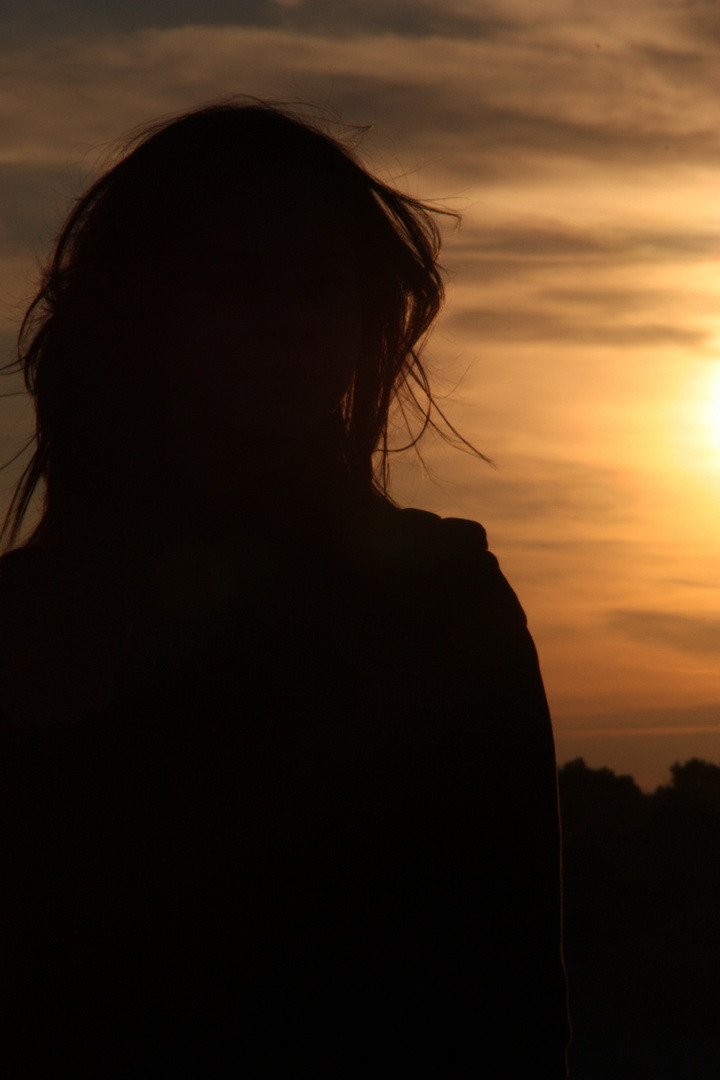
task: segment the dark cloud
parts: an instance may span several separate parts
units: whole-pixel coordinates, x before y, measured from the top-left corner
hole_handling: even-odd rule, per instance
[[[94,66],[82,49],[95,31],[177,27],[190,23],[275,31],[289,51],[276,56],[275,34],[268,34],[261,48],[252,43],[251,78],[238,41],[236,74],[230,75],[227,54],[219,54],[218,66],[212,65],[208,42],[201,41],[182,72],[168,68],[168,80],[182,79],[190,72],[196,86],[198,66],[208,65],[208,88],[221,69],[228,84],[242,91],[244,78],[257,80],[258,64],[266,67],[260,83],[294,79],[292,43],[300,36],[312,34],[329,40],[306,46],[317,50],[317,66],[302,63],[302,96],[326,101],[331,78],[333,105],[342,115],[364,122],[380,118],[384,130],[401,132],[456,192],[467,185],[551,176],[557,181],[564,162],[588,162],[606,177],[629,166],[648,169],[720,162],[720,126],[702,113],[710,113],[706,81],[680,98],[658,73],[654,85],[636,94],[630,77],[640,62],[621,40],[614,67],[590,67],[571,33],[566,41],[549,43],[532,25],[532,5],[523,24],[510,22],[487,4],[449,6],[438,0],[312,0],[295,4],[266,0],[208,0],[154,0],[107,4],[92,0],[66,4],[56,0],[28,3],[12,0],[4,13],[18,26],[33,18],[28,63],[37,65],[40,79],[59,75],[66,86],[99,85],[117,85],[117,96],[136,96],[138,86],[146,85],[149,101],[159,93],[141,44],[130,37],[117,48],[125,60]],[[78,37],[78,56],[71,75],[56,58],[32,53],[43,28]],[[387,43],[388,35],[418,45],[417,63]],[[367,65],[366,59],[380,49],[385,49],[387,63]],[[365,37],[357,54],[339,38]],[[477,44],[477,63],[460,45]],[[437,57],[421,42],[438,38]],[[135,65],[133,49],[145,58]]]
[[[641,610],[618,609],[611,612],[608,617],[609,628],[634,640],[649,643],[658,643],[684,652],[720,656],[720,619],[716,618]]]
[[[683,29],[686,31],[688,38],[704,48],[720,45],[720,7],[716,0],[685,0],[681,7]]]
[[[710,62],[711,58],[704,53],[694,49],[662,48],[658,46],[642,46],[636,48],[639,60],[646,65],[651,65],[656,67],[675,81],[696,85],[699,80],[713,71]]]
[[[427,0],[307,0],[296,5],[289,6],[274,4],[270,6],[280,10],[283,29],[339,36],[362,34],[391,34],[406,38],[437,37],[464,40],[491,40],[516,27],[514,22],[496,14],[490,5],[476,1],[472,15],[467,9],[454,11],[450,3],[440,4]]]
[[[568,102],[544,101],[538,93],[539,72],[517,76],[525,84],[526,102],[516,108],[496,104],[488,98],[498,88],[478,85],[468,101],[448,87],[419,86],[415,88],[417,112],[415,118],[405,117],[409,129],[422,124],[423,130],[436,132],[437,141],[451,157],[454,178],[470,180],[518,177],[530,169],[538,178],[542,176],[542,162],[581,159],[602,168],[647,167],[652,164],[664,169],[671,165],[707,164],[720,159],[720,131],[716,123],[689,123],[690,117],[680,129],[675,115],[645,116],[639,108],[636,118],[619,120],[613,117],[613,95],[609,94],[606,118],[575,118],[569,115]],[[572,75],[579,94],[588,95],[579,73]]]
[[[302,0],[286,3],[275,0],[195,0],[123,0],[114,4],[91,0],[5,0],[2,18],[16,34],[66,34],[84,30],[114,30],[131,31],[148,28],[167,28],[187,25],[210,26],[233,26],[279,30],[330,37],[351,37],[370,34],[390,34],[409,39],[433,37],[466,40],[490,40],[513,29],[517,24],[498,13],[493,5],[476,0],[472,11],[429,0]]]
[[[720,130],[707,105],[709,88],[704,81],[679,101],[672,85],[656,86],[653,93],[638,94],[635,107],[627,105],[635,93],[629,84],[623,97],[622,78],[633,63],[625,56],[619,71],[607,70],[601,88],[591,79],[581,58],[552,51],[529,35],[523,40],[518,39],[506,55],[491,48],[479,51],[476,76],[460,58],[457,82],[450,71],[435,66],[407,82],[400,70],[383,76],[356,73],[339,76],[335,86],[341,99],[379,103],[383,116],[404,133],[422,135],[435,161],[445,160],[455,183],[513,179],[530,175],[540,182],[549,163],[555,168],[575,159],[590,163],[605,172],[630,167],[663,169],[720,161]],[[550,90],[559,83],[567,86],[563,93]]]
[[[468,257],[498,254],[528,258],[573,258],[601,255],[607,253],[610,247],[607,241],[588,231],[574,230],[559,223],[541,227],[536,225],[491,227],[486,230],[475,229],[468,235],[467,230],[463,230],[463,253]]]
[[[452,279],[466,286],[475,284],[485,286],[514,279],[524,284],[524,295],[517,303],[479,300],[477,307],[447,313],[445,325],[449,332],[486,341],[535,342],[546,341],[628,348],[669,347],[700,349],[709,341],[706,327],[690,323],[685,308],[673,319],[673,310],[686,305],[686,293],[659,288],[588,288],[588,272],[622,266],[650,264],[675,266],[680,262],[693,262],[715,256],[718,238],[709,231],[615,228],[600,231],[574,229],[560,222],[540,225],[532,221],[525,225],[474,227],[462,231],[446,245],[444,261],[452,270]],[[577,286],[542,288],[543,274],[551,281],[576,269],[581,273]],[[695,309],[700,298],[711,308],[716,300],[709,294],[701,298],[695,290],[691,298]]]
[[[609,324],[605,320],[573,319],[568,313],[554,312],[537,308],[510,308],[495,310],[481,308],[447,315],[446,324],[451,332],[471,334],[479,340],[501,340],[509,342],[531,341],[539,343],[543,341],[564,342],[575,344],[632,348],[684,346],[692,348],[701,347],[709,335],[704,331],[661,323],[625,324]]]
[[[593,289],[587,288],[564,288],[542,289],[538,294],[539,298],[550,302],[612,311],[615,315],[623,313],[654,309],[663,304],[668,305],[678,300],[678,294],[675,290],[655,288],[641,288],[611,289],[598,287]]]
[[[604,259],[611,258],[626,261],[654,261],[662,257],[675,261],[679,259],[718,258],[718,236],[714,230],[701,231],[661,229],[635,229],[616,226],[600,231],[574,229],[559,221],[541,225],[530,221],[511,225],[478,227],[462,230],[462,253],[467,259],[493,257],[551,260]]]

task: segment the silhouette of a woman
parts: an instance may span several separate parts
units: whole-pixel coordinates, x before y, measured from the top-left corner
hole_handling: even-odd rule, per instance
[[[537,659],[520,607],[476,523],[400,509],[386,496],[389,408],[419,386],[434,406],[418,351],[443,301],[434,210],[372,178],[346,146],[292,111],[254,102],[207,107],[146,129],[73,207],[21,332],[21,361],[37,414],[35,449],[8,516],[9,550],[0,563],[0,606],[3,779],[3,1003],[7,1076],[207,1074],[240,1067],[250,1076],[304,1066],[325,1077],[429,1068],[434,1075],[564,1076],[568,1026],[561,950],[559,833],[553,737]],[[44,514],[29,539],[17,546],[22,519],[40,482],[45,489]]]

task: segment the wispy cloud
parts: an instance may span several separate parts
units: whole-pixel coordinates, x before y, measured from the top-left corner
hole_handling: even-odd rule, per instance
[[[288,86],[297,78],[310,90],[332,78],[334,103],[343,110],[361,102],[367,117],[378,116],[408,136],[421,135],[429,155],[451,155],[454,177],[491,177],[517,170],[520,163],[585,161],[602,170],[707,163],[720,158],[720,136],[713,106],[715,58],[712,48],[686,28],[681,17],[664,3],[631,4],[628,16],[616,14],[612,37],[593,32],[593,22],[578,17],[575,4],[560,4],[549,19],[533,4],[455,4],[410,0],[308,0],[294,4],[258,0],[244,5],[218,0],[205,4],[155,1],[99,6],[89,2],[60,6],[49,2],[6,8],[6,19],[31,20],[34,31],[21,46],[5,37],[4,76],[7,91],[63,81],[63,97],[72,87],[75,103],[89,112],[108,103],[82,94],[90,79],[100,88],[121,86],[135,103],[146,95],[149,116],[183,86],[202,95],[221,82],[237,91]],[[686,37],[685,49],[672,48],[679,29]],[[56,23],[63,33],[41,35]]]
[[[633,348],[689,346],[701,346],[707,337],[705,331],[668,324],[655,324],[651,323],[607,325],[597,321],[590,322],[579,318],[573,319],[569,313],[564,314],[529,308],[508,308],[504,310],[485,310],[481,309],[457,312],[448,319],[450,329],[480,337],[484,340],[523,341],[557,341],[581,344]]]
[[[633,228],[630,223],[616,222],[595,228],[574,226],[566,220],[558,219],[541,224],[529,217],[524,219],[517,216],[513,223],[462,226],[463,251],[466,257],[486,258],[499,254],[517,259],[561,263],[594,262],[608,260],[619,263],[655,261],[659,258],[690,260],[717,257],[719,249],[717,230],[710,228],[670,228],[666,222],[653,227]]]
[[[670,579],[669,584],[678,585],[684,588],[707,590],[720,590],[720,581],[713,581],[686,579]]]
[[[530,533],[534,532],[532,522],[543,523],[545,531],[556,520],[583,522],[590,528],[593,521],[606,522],[611,517],[624,517],[632,506],[632,495],[624,489],[623,479],[616,471],[587,463],[550,459],[522,460],[515,456],[503,456],[499,471],[486,477],[482,487],[482,501],[493,518],[527,522]],[[477,480],[472,486],[477,490]]]
[[[32,29],[34,33],[67,33],[89,26],[96,29],[115,30],[185,26],[237,26],[336,38],[389,34],[409,39],[427,37],[490,40],[522,24],[503,15],[502,6],[478,0],[473,6],[448,0],[305,0],[245,0],[240,4],[235,0],[151,0],[147,3],[137,0],[99,6],[95,0],[73,0],[73,4],[59,4],[53,0],[36,0],[30,5],[22,0],[5,0],[3,19],[17,28]]]
[[[694,615],[631,609],[612,611],[608,617],[608,623],[611,629],[637,641],[656,643],[689,653],[708,654],[720,657],[720,619]]]

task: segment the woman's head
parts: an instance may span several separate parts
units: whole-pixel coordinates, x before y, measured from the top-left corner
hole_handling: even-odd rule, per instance
[[[436,260],[440,242],[431,209],[376,180],[359,163],[350,149],[320,128],[277,106],[254,103],[213,105],[149,127],[127,144],[120,159],[78,200],[58,240],[21,333],[20,360],[38,412],[35,454],[16,493],[9,526],[15,534],[36,484],[45,481],[45,515],[32,539],[39,543],[84,519],[131,518],[174,487],[189,494],[230,492],[235,478],[258,475],[315,444],[339,462],[357,492],[386,490],[388,413],[395,397],[428,385],[416,351],[442,303],[442,282]],[[373,454],[380,449],[380,469],[373,471]]]

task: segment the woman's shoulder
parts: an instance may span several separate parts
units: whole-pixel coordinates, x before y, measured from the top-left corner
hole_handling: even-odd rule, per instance
[[[444,518],[433,512],[410,507],[402,508],[384,500],[377,503],[370,518],[369,534],[373,551],[379,556],[389,559],[406,559],[415,555],[429,561],[440,560],[455,555],[477,558],[488,552],[488,543],[485,528],[474,520],[450,517]]]
[[[489,550],[487,533],[483,525],[474,520],[456,517],[442,517],[435,513],[414,508],[402,508],[387,503],[379,507],[373,519],[370,531],[370,548],[376,560],[410,571],[454,575],[463,578],[469,587],[474,583],[498,589],[521,610],[516,597],[501,571],[496,556]]]
[[[454,517],[445,517],[423,510],[385,505],[375,516],[370,533],[371,562],[364,575],[370,579],[370,593],[375,596],[378,587],[383,590],[386,606],[403,609],[437,639],[441,637],[450,645],[459,638],[476,643],[485,642],[486,655],[516,647],[526,648],[527,620],[520,601],[502,571],[496,557],[489,549],[485,528],[477,521]]]
[[[419,543],[425,543],[429,549],[441,556],[453,555],[477,558],[488,551],[488,541],[485,529],[479,522],[469,519],[450,517],[444,518],[432,512],[409,507],[398,510],[398,526],[408,538],[414,539]]]

